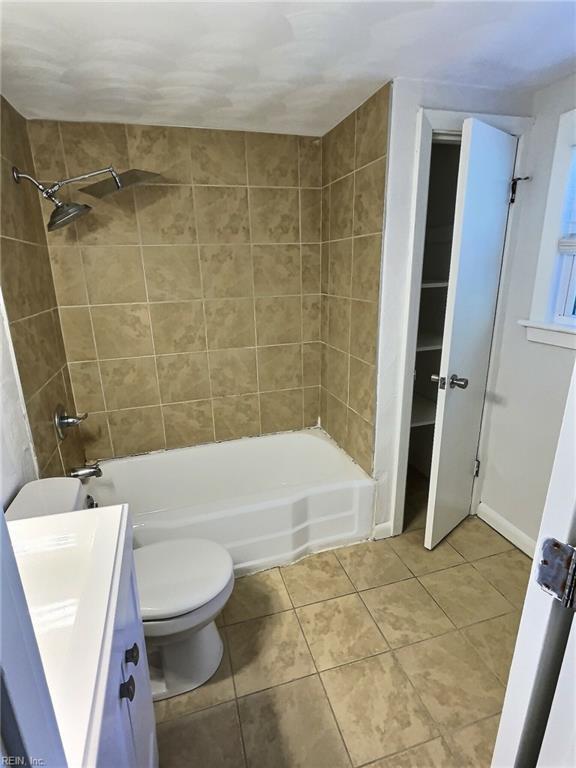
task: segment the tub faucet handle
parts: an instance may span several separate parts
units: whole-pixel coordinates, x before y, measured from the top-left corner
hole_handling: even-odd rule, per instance
[[[56,431],[60,439],[64,439],[66,430],[79,424],[89,416],[87,412],[75,415],[69,415],[62,404],[58,404],[53,415],[53,420]]]

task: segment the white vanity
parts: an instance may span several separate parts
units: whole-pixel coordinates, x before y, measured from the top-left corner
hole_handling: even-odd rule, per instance
[[[155,768],[158,763],[152,697],[132,552],[132,529],[126,505],[54,514],[51,508],[33,512],[33,498],[29,497],[10,507],[6,516],[9,533],[20,575],[68,768]]]

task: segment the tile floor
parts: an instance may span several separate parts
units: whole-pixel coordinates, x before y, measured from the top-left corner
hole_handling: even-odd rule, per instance
[[[489,767],[530,563],[529,559],[477,518],[468,518],[431,553],[423,548],[422,516],[414,516],[404,535],[383,541],[367,542],[307,557],[296,564],[240,578],[220,621],[225,642],[225,655],[216,676],[200,689],[156,704],[161,768],[196,766],[200,768],[411,768]]]

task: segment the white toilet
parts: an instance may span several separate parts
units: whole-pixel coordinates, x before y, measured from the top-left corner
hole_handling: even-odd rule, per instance
[[[136,572],[145,637],[149,649],[153,696],[157,700],[192,690],[208,680],[218,669],[223,653],[223,643],[214,620],[222,610],[232,592],[234,581],[232,558],[225,548],[215,542],[203,539],[184,538],[146,545],[134,551]],[[155,669],[153,650],[159,651],[160,667]]]
[[[225,605],[233,589],[234,578],[232,557],[224,547],[210,540],[184,538],[150,544],[134,550],[135,565],[145,637],[150,650],[158,653],[160,664],[156,669],[152,658],[150,666],[154,699],[161,699],[191,690],[206,682],[217,670],[223,654],[223,643],[214,621]],[[79,510],[87,506],[86,492],[80,481],[73,478],[51,478],[31,482],[24,486],[6,512],[6,519],[26,518]],[[99,514],[97,508],[89,514]]]

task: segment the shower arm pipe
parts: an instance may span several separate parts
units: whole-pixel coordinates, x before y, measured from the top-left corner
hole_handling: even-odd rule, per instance
[[[42,194],[46,198],[48,198],[56,204],[62,204],[55,197],[56,193],[64,186],[72,183],[76,183],[93,177],[107,173],[111,174],[118,189],[122,189],[122,184],[118,174],[112,166],[54,182],[50,187],[46,187],[29,174],[22,172],[17,168],[13,167],[12,172],[14,180],[19,183],[21,179],[25,179],[31,182]]]

